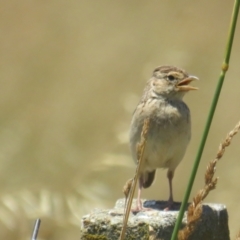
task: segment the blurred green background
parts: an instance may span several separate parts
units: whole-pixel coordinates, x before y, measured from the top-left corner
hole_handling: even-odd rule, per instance
[[[111,208],[117,199],[123,197],[122,188],[126,180],[134,174],[135,170],[128,146],[128,132],[132,113],[141,95],[146,81],[156,66],[167,64],[175,65],[185,69],[191,74],[198,76],[202,80],[194,84],[201,89],[184,97],[192,112],[192,139],[184,159],[177,169],[174,180],[174,192],[176,202],[182,200],[206,120],[219,74],[225,48],[230,18],[234,1],[192,1],[188,0],[174,1],[145,1],[141,0],[125,1],[101,0],[97,1],[55,0],[41,1],[19,0],[5,1],[1,0],[0,8],[0,143],[0,239],[30,239],[34,219],[39,218],[43,219],[38,239],[79,239],[81,217],[95,208]],[[204,171],[209,160],[215,157],[219,143],[240,119],[239,103],[240,99],[240,68],[239,62],[240,40],[240,23],[238,23],[234,42],[230,68],[226,78],[191,197],[203,186]],[[205,202],[218,202],[226,204],[229,212],[230,235],[234,237],[240,227],[240,186],[239,181],[240,133],[235,138],[217,167],[216,176],[220,177],[217,189],[210,193]],[[156,184],[143,192],[143,197],[150,199],[168,199],[168,186],[165,171],[159,169]]]

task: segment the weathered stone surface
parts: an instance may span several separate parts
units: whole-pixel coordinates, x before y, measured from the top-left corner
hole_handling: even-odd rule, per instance
[[[150,239],[167,240],[171,239],[171,236],[178,213],[180,203],[176,203],[175,207],[177,210],[171,211],[166,211],[158,210],[164,208],[166,202],[160,201],[145,201],[143,206],[153,208],[155,209],[138,213],[134,215],[131,213],[129,218],[127,231],[125,239],[128,240],[139,239],[146,240]],[[103,240],[118,240],[121,231],[123,219],[123,214],[124,198],[117,201],[114,209],[104,210],[97,209],[82,218],[81,235],[81,240],[92,240],[96,239]],[[229,240],[228,217],[226,207],[221,204],[205,204],[203,207],[203,211],[201,219],[198,224],[193,235],[191,236],[190,240]],[[186,222],[186,215],[183,220],[182,228]]]

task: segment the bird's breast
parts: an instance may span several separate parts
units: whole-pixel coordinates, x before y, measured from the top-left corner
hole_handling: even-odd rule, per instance
[[[136,148],[137,144],[140,140],[143,123],[146,118],[150,119],[149,131],[148,131],[144,157],[146,159],[145,168],[149,170],[159,168],[175,168],[182,159],[184,155],[191,136],[191,126],[189,109],[183,101],[171,102],[165,102],[152,99],[147,102],[135,111],[132,121],[130,133],[130,143],[133,156],[136,162]]]

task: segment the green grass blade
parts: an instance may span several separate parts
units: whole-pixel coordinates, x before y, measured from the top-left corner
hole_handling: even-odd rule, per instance
[[[228,37],[228,41],[227,43],[225,56],[223,66],[222,64],[222,69],[217,85],[210,109],[205,128],[203,134],[201,142],[198,150],[194,164],[189,181],[185,195],[183,200],[181,206],[179,213],[173,232],[171,239],[172,240],[176,240],[177,238],[178,231],[181,225],[183,216],[191,191],[194,181],[198,168],[202,154],[206,141],[212,121],[213,117],[218,101],[221,90],[224,80],[226,71],[228,70],[229,63],[234,35],[237,22],[238,15],[240,3],[240,0],[236,0],[234,5],[232,17],[230,27],[230,31]]]

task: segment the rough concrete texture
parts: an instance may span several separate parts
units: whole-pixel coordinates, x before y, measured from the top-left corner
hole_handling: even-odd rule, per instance
[[[125,239],[130,240],[137,239],[146,240],[150,239],[167,240],[171,239],[171,236],[178,213],[178,210],[170,211],[165,211],[159,210],[167,203],[162,201],[145,201],[143,206],[154,208],[153,209],[135,214],[131,213],[129,218],[127,231]],[[124,198],[117,201],[114,209],[106,210],[97,209],[82,218],[81,231],[81,240],[92,240],[96,239],[103,240],[118,240],[120,235],[123,219],[123,214]],[[205,204],[203,207],[203,211],[202,216],[193,234],[189,239],[192,240],[229,240],[228,217],[227,210],[225,206],[221,204]],[[186,216],[184,216],[182,227],[184,227],[186,223]],[[179,209],[180,203],[176,203],[174,208]]]

